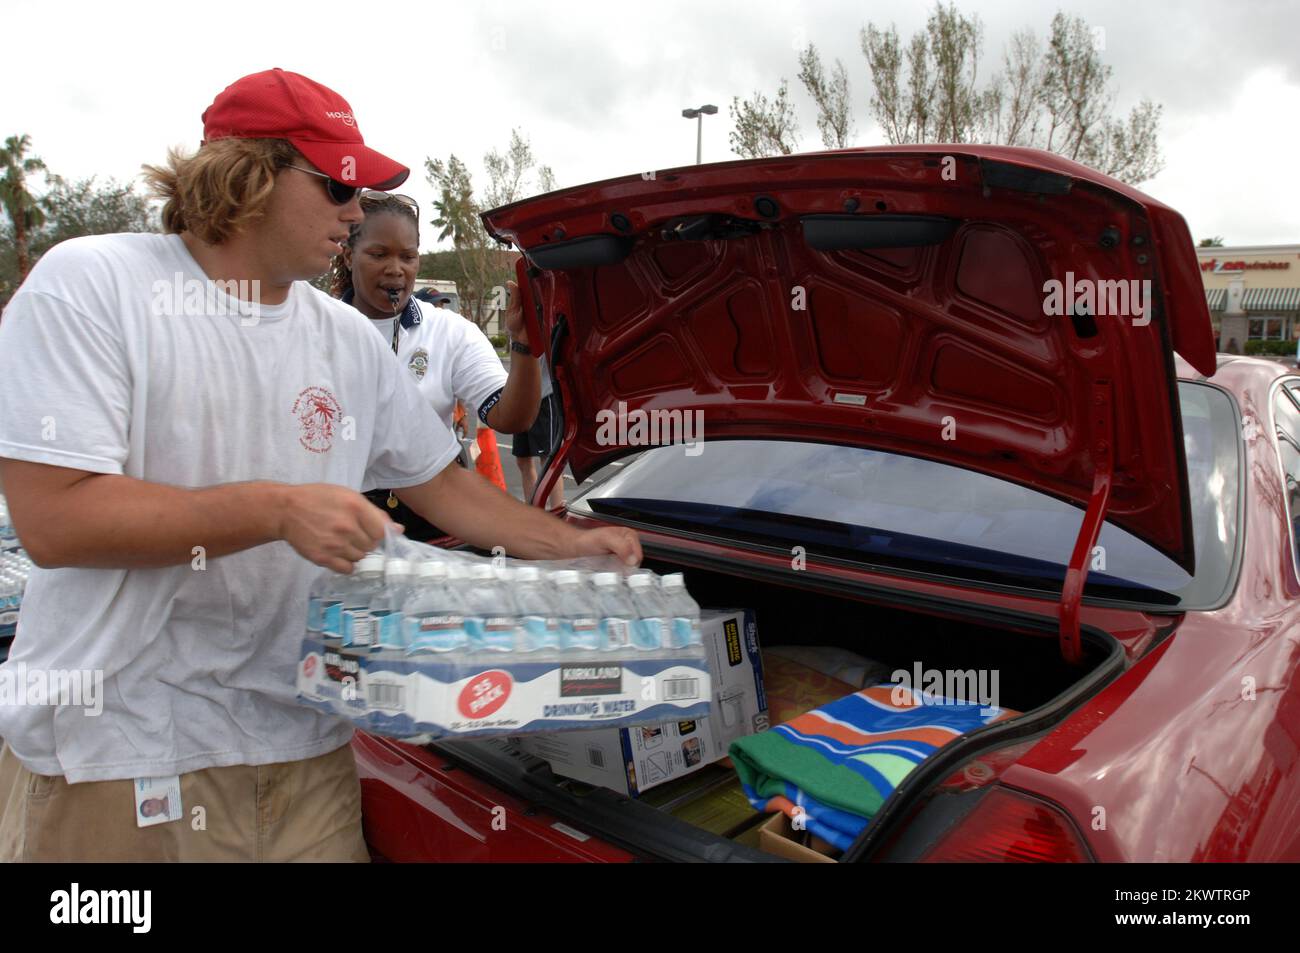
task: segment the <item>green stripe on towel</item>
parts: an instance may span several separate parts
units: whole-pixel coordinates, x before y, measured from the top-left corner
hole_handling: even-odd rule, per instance
[[[814,751],[790,742],[774,730],[740,738],[731,744],[729,752],[741,780],[764,798],[788,795],[785,783],[789,782],[824,805],[870,818],[879,810],[884,798],[874,785],[852,769],[833,763]],[[867,762],[879,770],[875,755]]]

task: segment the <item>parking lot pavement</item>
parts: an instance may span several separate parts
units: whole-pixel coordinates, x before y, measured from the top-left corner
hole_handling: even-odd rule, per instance
[[[511,436],[498,433],[496,436],[504,475],[509,492],[517,498],[523,499],[521,475],[515,458],[511,452]],[[563,476],[566,500],[570,497],[577,484],[567,469]],[[539,460],[539,476],[541,468]]]
[[[523,499],[521,476],[514,456],[511,451],[511,435],[497,433],[496,435],[503,472],[509,492],[517,498]],[[577,484],[567,469],[564,475],[565,496],[567,500]],[[497,351],[504,367],[509,371],[510,363],[510,352]],[[539,475],[542,468],[539,461]]]

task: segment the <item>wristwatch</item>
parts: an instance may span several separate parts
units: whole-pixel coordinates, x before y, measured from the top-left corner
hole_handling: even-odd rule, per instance
[[[521,343],[517,341],[511,341],[510,346],[510,350],[517,353],[531,355],[531,348],[527,345]]]

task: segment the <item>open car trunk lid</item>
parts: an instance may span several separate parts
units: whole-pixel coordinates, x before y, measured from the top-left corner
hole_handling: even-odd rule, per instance
[[[896,146],[733,162],[636,175],[547,194],[484,213],[490,234],[523,250],[525,313],[533,343],[545,340],[567,409],[564,457],[579,482],[610,460],[638,449],[611,437],[613,421],[637,411],[702,412],[706,439],[765,437],[869,447],[938,460],[1035,488],[1088,507],[1061,613],[1076,615],[1086,553],[1103,518],[1127,529],[1192,572],[1194,564],[1182,431],[1175,390],[1174,350],[1207,375],[1214,367],[1212,332],[1190,235],[1181,215],[1130,187],[1049,153],[1004,147]]]

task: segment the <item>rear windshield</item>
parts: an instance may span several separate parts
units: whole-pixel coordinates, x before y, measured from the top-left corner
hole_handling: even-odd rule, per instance
[[[1059,592],[1084,509],[1020,485],[941,463],[874,450],[788,441],[706,439],[693,457],[681,446],[655,447],[600,471],[571,506],[574,510],[700,533],[733,541],[858,561],[879,567]],[[1153,548],[1117,526],[1104,525],[1089,569],[1087,596],[1164,609],[1211,608],[1231,593],[1239,533],[1240,429],[1231,399],[1218,388],[1183,381],[1179,386],[1193,519],[1197,573],[1191,575]]]

